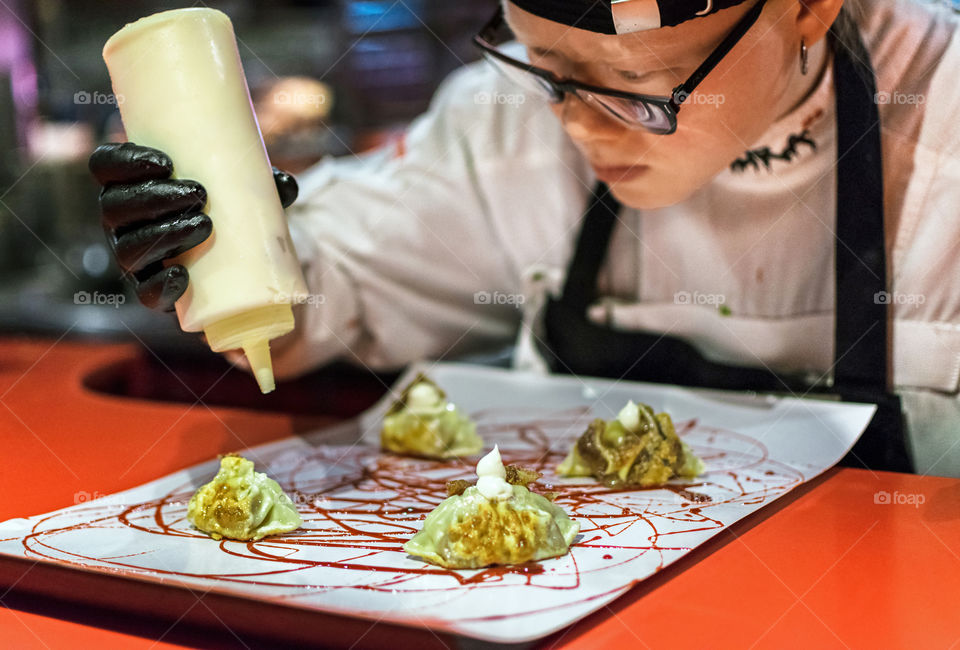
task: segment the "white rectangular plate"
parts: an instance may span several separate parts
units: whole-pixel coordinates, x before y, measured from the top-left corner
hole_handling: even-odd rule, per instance
[[[561,629],[606,604],[729,526],[831,467],[848,451],[872,417],[873,406],[686,390],[672,387],[561,376],[544,377],[465,365],[441,364],[412,368],[397,384],[402,387],[418,370],[426,370],[456,404],[475,418],[487,449],[498,443],[505,461],[543,470],[542,488],[560,492],[556,502],[580,523],[581,531],[568,555],[523,567],[452,572],[407,556],[401,548],[445,495],[445,482],[457,478],[473,479],[475,460],[441,462],[404,458],[378,452],[380,418],[393,398],[387,397],[357,419],[343,426],[240,451],[282,484],[297,504],[306,524],[296,532],[255,542],[214,541],[185,522],[186,504],[193,491],[216,474],[216,459],[133,489],[43,515],[0,523],[0,554],[103,572],[138,580],[171,583],[285,605],[430,628],[500,642],[528,641]],[[559,479],[552,471],[593,417],[612,418],[630,398],[671,414],[680,434],[706,463],[707,472],[695,480],[661,489],[619,491],[607,489],[588,479]]]

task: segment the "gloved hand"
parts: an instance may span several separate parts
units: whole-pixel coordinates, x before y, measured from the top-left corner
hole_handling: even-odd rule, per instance
[[[176,256],[206,240],[212,231],[212,221],[203,211],[206,201],[206,190],[196,181],[170,178],[174,164],[166,154],[158,150],[128,142],[102,145],[93,152],[89,160],[89,168],[98,182],[103,186],[100,197],[103,225],[117,260],[126,277],[131,278],[141,303],[150,308],[171,311],[177,299],[185,292],[188,282],[188,271],[181,265],[163,266],[163,260]],[[297,199],[298,187],[293,175],[273,168],[274,178],[283,207],[291,205]]]

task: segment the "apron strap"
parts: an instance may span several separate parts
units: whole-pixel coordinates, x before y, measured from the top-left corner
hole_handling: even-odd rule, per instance
[[[584,214],[580,231],[574,254],[568,268],[562,294],[564,303],[573,309],[584,312],[596,298],[597,277],[608,247],[621,207],[604,183],[598,182],[594,188],[590,202]]]
[[[837,92],[838,165],[837,169],[836,282],[836,305],[834,385],[842,393],[847,389],[859,393],[868,390],[887,392],[887,306],[881,134],[874,76],[869,55],[854,24],[846,33],[855,35],[847,42],[840,41],[836,24],[830,30],[835,51],[834,72]],[[844,11],[837,22],[852,21]]]

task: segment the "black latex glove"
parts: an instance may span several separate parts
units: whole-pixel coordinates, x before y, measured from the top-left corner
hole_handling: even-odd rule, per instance
[[[131,278],[141,303],[150,308],[169,311],[187,288],[188,272],[182,265],[163,266],[163,260],[176,256],[206,240],[212,231],[212,221],[203,211],[206,201],[206,190],[196,181],[170,178],[174,167],[171,159],[162,151],[129,143],[103,144],[93,152],[89,160],[89,168],[103,188],[100,194],[102,223],[117,260],[126,277]],[[297,199],[298,187],[293,175],[273,168],[274,178],[283,208],[290,206]]]

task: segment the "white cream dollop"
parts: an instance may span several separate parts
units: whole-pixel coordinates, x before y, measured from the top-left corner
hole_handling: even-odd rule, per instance
[[[409,411],[414,412],[419,412],[434,411],[442,406],[442,398],[437,388],[426,382],[420,382],[410,388],[406,400],[406,406]]]
[[[505,479],[506,473],[497,445],[493,450],[478,461],[476,473],[478,477],[477,488],[481,495],[490,500],[507,500],[513,495],[513,488]]]
[[[631,400],[622,408],[617,417],[618,420],[623,427],[629,431],[636,432],[640,426],[640,414],[638,405]]]

